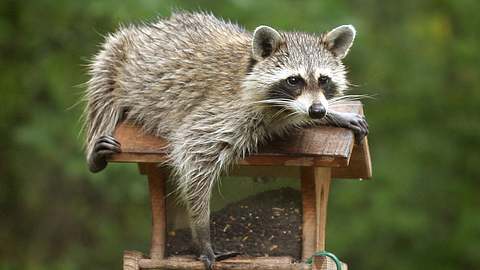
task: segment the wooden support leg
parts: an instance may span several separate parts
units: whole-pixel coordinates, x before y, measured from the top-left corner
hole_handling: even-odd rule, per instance
[[[315,197],[315,183],[313,173],[313,168],[307,167],[303,167],[301,170],[301,183],[302,205],[302,216],[303,220],[302,229],[302,260],[304,261],[314,254],[315,250],[316,232],[316,224]]]
[[[331,179],[331,168],[314,168],[315,175],[316,203],[316,250],[321,251],[325,250],[326,234],[327,208],[328,203],[329,191]]]
[[[331,182],[331,168],[317,167],[303,167],[301,170],[301,188],[302,196],[303,218],[302,235],[303,239],[302,254],[302,260],[306,260],[310,257],[317,251],[325,250],[325,237],[326,215],[327,206],[330,182]]]
[[[335,262],[331,259],[325,256],[315,256],[313,257],[312,270],[338,270],[338,269],[335,264]],[[341,269],[344,270],[348,270],[348,265],[342,262],[341,263]]]
[[[139,263],[140,261],[143,257],[141,252],[135,251],[126,251],[124,252],[123,263],[123,270],[139,270],[140,268]]]
[[[143,174],[147,174],[148,178],[152,216],[152,233],[150,255],[150,259],[163,259],[165,251],[166,229],[166,216],[165,189],[166,173],[156,164],[146,163],[148,164],[140,164],[140,172]]]

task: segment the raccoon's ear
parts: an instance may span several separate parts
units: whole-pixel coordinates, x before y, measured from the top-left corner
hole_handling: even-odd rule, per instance
[[[281,35],[274,29],[268,26],[262,26],[258,26],[255,30],[253,34],[252,49],[252,53],[255,60],[261,60],[269,56],[275,52],[283,42]]]
[[[345,57],[349,50],[352,45],[355,38],[356,32],[355,28],[351,25],[342,25],[332,30],[325,35],[324,41],[328,49],[336,56],[341,59]]]

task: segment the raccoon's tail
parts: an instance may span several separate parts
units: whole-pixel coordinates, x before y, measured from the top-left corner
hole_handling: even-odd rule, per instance
[[[122,39],[117,35],[113,36],[109,36],[104,44],[102,49],[94,58],[89,67],[89,73],[91,77],[87,84],[87,88],[85,96],[86,106],[83,116],[84,122],[84,130],[86,133],[86,139],[85,146],[88,161],[92,153],[95,142],[100,136],[107,135],[112,136],[116,126],[121,119],[124,109],[120,106],[118,89],[117,78],[118,68],[123,65],[122,61],[124,53],[122,49]]]

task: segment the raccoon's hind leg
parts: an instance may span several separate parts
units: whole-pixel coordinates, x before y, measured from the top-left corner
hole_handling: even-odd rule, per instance
[[[215,251],[211,244],[210,235],[210,223],[206,224],[192,224],[192,237],[197,249],[197,252],[200,260],[204,262],[206,269],[213,269],[214,262],[223,260],[237,256],[241,254],[240,252],[226,251],[218,252],[220,251]]]
[[[100,137],[95,141],[93,149],[88,159],[88,164],[90,172],[97,172],[103,170],[107,165],[106,158],[110,155],[121,152],[120,143],[116,139],[111,136],[106,135]]]
[[[241,253],[235,252],[218,252],[212,247],[210,229],[210,197],[214,183],[218,174],[214,172],[210,172],[211,175],[204,174],[203,169],[196,167],[199,169],[194,169],[195,173],[190,174],[188,179],[184,178],[180,180],[181,184],[180,196],[185,202],[189,216],[193,242],[199,259],[204,262],[206,268],[211,270],[215,262],[239,255]]]
[[[193,242],[200,260],[204,262],[207,269],[211,269],[216,261],[239,255],[239,252],[231,252],[221,253],[215,252],[211,244],[210,225],[210,199],[213,187],[220,176],[225,164],[230,162],[231,151],[227,150],[221,150],[221,146],[199,144],[199,141],[192,142],[187,139],[180,144],[176,144],[171,154],[174,171],[178,184],[179,198],[185,203],[190,221]],[[189,138],[194,136],[186,136]]]

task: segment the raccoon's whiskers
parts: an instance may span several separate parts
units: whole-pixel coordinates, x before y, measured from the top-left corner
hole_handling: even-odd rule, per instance
[[[284,112],[287,111],[287,108],[284,107],[281,109],[272,116],[272,120],[274,120]]]
[[[350,105],[345,103],[347,102],[358,101],[362,99],[367,98],[373,99],[374,97],[367,95],[345,95],[343,96],[335,97],[329,100],[329,105],[334,105],[338,104],[345,105]]]
[[[346,103],[340,102],[342,103],[337,103],[331,104],[330,103],[329,108],[341,107],[346,106],[351,106],[358,105],[358,103]]]

